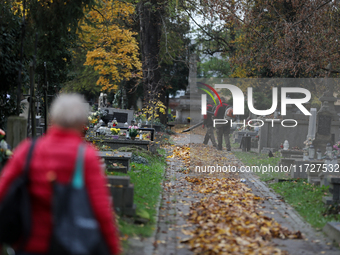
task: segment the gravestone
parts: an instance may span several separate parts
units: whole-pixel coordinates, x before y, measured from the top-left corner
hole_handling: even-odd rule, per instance
[[[332,120],[335,121],[339,120],[339,118],[335,110],[335,108],[334,104],[337,100],[338,99],[334,97],[333,93],[333,89],[332,87],[334,86],[333,81],[328,80],[326,86],[328,86],[331,88],[323,94],[319,99],[322,103],[323,106],[325,102],[327,102],[328,108],[328,110],[331,114]]]
[[[114,112],[113,114],[113,118],[116,118],[117,122],[120,123],[124,123],[128,122],[129,124],[128,119],[128,113],[120,112]]]
[[[312,108],[310,109],[311,115],[310,114],[309,118],[308,132],[307,139],[312,138],[310,139],[315,139],[316,128],[317,114],[317,110],[316,108]]]
[[[258,132],[254,131],[236,131],[238,132],[234,132],[233,137],[234,135],[234,143],[240,143],[242,139],[245,135],[249,135],[251,138],[255,138],[258,134]]]
[[[320,182],[320,186],[327,186],[330,184],[329,181],[329,176],[333,177],[337,177],[340,178],[339,163],[340,163],[335,156],[333,159],[327,159],[323,162],[324,164],[324,168],[326,168],[326,171],[323,171],[319,173]]]
[[[327,180],[330,185],[329,192],[333,195],[328,197],[323,197],[322,201],[327,205],[335,204],[339,204],[340,202],[340,177],[336,176],[327,176]]]
[[[324,226],[323,231],[325,234],[335,242],[339,244],[340,242],[340,222],[329,222]]]
[[[302,160],[303,156],[303,151],[299,150],[291,150],[287,149],[289,150],[280,150],[281,156],[284,158],[301,158]]]
[[[109,176],[111,175],[107,176],[108,186],[109,187],[115,210],[118,214],[123,215],[130,216],[134,216],[136,207],[134,203],[133,204],[134,194],[134,188],[133,184],[130,183],[130,177],[126,176]]]
[[[313,142],[313,144],[316,152],[319,148],[320,149],[322,154],[326,153],[325,152],[327,143],[329,143],[333,144],[331,131],[332,119],[333,114],[329,109],[328,105],[328,101],[325,101],[317,114],[317,130],[316,134],[315,139]]]
[[[127,122],[130,125],[134,117],[134,110],[121,109],[108,107],[105,108],[105,107],[101,109],[104,110],[108,112],[108,116],[110,117],[110,121],[115,118],[120,125],[125,125],[123,124]]]
[[[127,173],[130,169],[130,163],[132,155],[132,153],[130,152],[119,152],[103,151],[99,151],[97,152],[100,157],[104,159],[107,169],[107,171],[114,172],[118,172]]]
[[[6,139],[12,150],[22,141],[27,138],[27,120],[25,117],[17,116],[9,116],[7,122],[7,130]]]
[[[306,163],[306,161],[296,160],[295,159],[295,164],[292,164],[290,167],[290,174],[291,178],[295,178],[306,179],[308,178],[308,166]]]

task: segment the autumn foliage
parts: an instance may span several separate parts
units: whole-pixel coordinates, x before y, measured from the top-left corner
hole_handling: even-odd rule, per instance
[[[135,10],[133,5],[125,2],[109,0],[102,0],[97,8],[93,8],[87,15],[85,20],[81,23],[83,46],[88,48],[85,65],[92,65],[100,75],[96,85],[102,86],[102,90],[118,90],[118,83],[124,80],[129,80],[133,78],[139,78],[141,75],[141,64],[138,53],[139,48],[135,37],[137,33],[132,31],[128,26],[133,23],[132,16]]]
[[[289,239],[301,239],[303,237],[300,231],[293,232],[282,226],[273,218],[268,216],[268,212],[265,212],[264,199],[255,194],[251,188],[246,184],[241,182],[238,173],[216,173],[205,174],[196,173],[188,170],[182,172],[185,176],[183,179],[190,185],[185,186],[187,190],[190,194],[197,194],[197,199],[191,203],[187,226],[182,228],[182,233],[189,237],[181,239],[181,242],[187,244],[195,254],[209,254],[213,255],[218,254],[289,254],[277,247],[270,241],[274,238]],[[233,157],[217,152],[212,153],[211,147],[192,143],[190,147],[185,146],[173,146],[171,158],[179,159],[182,165],[189,169],[192,166],[204,164],[208,162],[214,162],[214,164],[240,166],[240,162]]]

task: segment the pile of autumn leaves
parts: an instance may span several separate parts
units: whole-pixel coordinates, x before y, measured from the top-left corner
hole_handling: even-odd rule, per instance
[[[190,147],[184,146],[175,146],[172,151],[172,155],[171,155],[166,158],[171,158],[176,157],[182,160],[183,164],[187,167],[189,168],[190,164]]]
[[[187,243],[196,254],[287,254],[274,246],[270,241],[273,238],[302,238],[300,232],[293,233],[283,227],[273,219],[266,216],[259,209],[262,199],[254,195],[248,187],[238,179],[229,177],[227,178],[214,177],[210,178],[198,178],[195,176],[187,176],[185,179],[192,184],[191,187],[193,191],[204,194],[204,198],[200,201],[192,204],[189,216],[189,221],[195,226],[195,230],[182,230],[186,235],[190,235],[191,237],[181,242]],[[183,154],[179,152],[179,148],[177,146],[176,154],[185,161],[186,157],[182,158]],[[187,147],[183,147],[184,152],[188,152]],[[194,148],[190,151],[195,153]]]

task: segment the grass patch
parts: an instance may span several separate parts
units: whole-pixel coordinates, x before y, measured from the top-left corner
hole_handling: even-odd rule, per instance
[[[267,183],[267,185],[273,189],[277,193],[281,195],[285,201],[291,205],[305,220],[315,228],[321,229],[330,221],[340,221],[340,214],[331,214],[327,212],[327,208],[322,201],[322,197],[330,195],[328,191],[328,186],[321,187],[310,184],[301,178],[296,180],[273,183]],[[269,165],[276,166],[281,158],[278,152],[274,153],[274,157],[270,158],[267,154],[258,154],[254,152],[247,152],[233,151],[233,154],[247,166],[252,166]],[[267,182],[276,178],[285,178],[290,173],[277,172],[272,173],[266,172],[268,173],[254,173],[259,176],[261,180]]]
[[[269,184],[269,187],[273,188],[276,192],[282,196],[303,218],[314,227],[320,229],[324,227],[327,222],[332,221],[340,221],[340,215],[332,215],[326,214],[326,207],[322,201],[322,197],[329,195],[328,190],[329,187],[321,187],[312,185],[301,179],[294,181],[289,181]]]
[[[260,166],[262,163],[262,166],[277,166],[281,158],[279,154],[279,152],[274,153],[274,157],[270,157],[266,154],[259,154],[254,152],[250,152],[235,151],[231,152],[241,161],[242,161],[245,166]],[[261,181],[268,181],[272,180],[276,178],[286,178],[288,173],[280,172],[264,172],[266,173],[258,172],[254,172],[255,174],[259,176]]]
[[[240,144],[238,143],[232,143],[231,141],[231,148],[240,149]],[[231,140],[231,137],[230,138]]]
[[[136,155],[141,156],[147,159],[149,163],[149,165],[138,164],[131,161],[131,169],[127,174],[119,173],[114,173],[114,175],[125,176],[130,176],[130,180],[134,185],[134,202],[136,205],[136,210],[137,214],[144,213],[146,212],[150,220],[146,223],[142,224],[136,224],[135,219],[139,217],[134,218],[119,218],[119,227],[121,234],[131,236],[137,235],[138,236],[147,237],[151,236],[155,228],[155,221],[154,217],[157,210],[157,205],[162,188],[162,183],[164,176],[164,170],[166,165],[165,156],[165,151],[161,149],[158,150],[158,154],[154,154],[148,151],[142,149],[129,147],[128,150]]]

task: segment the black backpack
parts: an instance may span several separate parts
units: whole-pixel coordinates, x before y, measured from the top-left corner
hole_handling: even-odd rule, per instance
[[[16,180],[12,182],[9,188],[7,193],[3,199],[0,204],[0,243],[3,243],[11,245],[19,243],[21,248],[23,247],[24,243],[28,238],[30,233],[32,220],[31,217],[31,209],[30,198],[27,186],[29,181],[28,175],[29,167],[30,162],[36,141],[35,138],[31,144],[27,155],[26,160],[24,167],[23,174],[19,176]]]
[[[55,182],[53,184],[53,197],[52,204],[53,224],[49,255],[109,255],[110,253],[107,245],[101,233],[99,224],[93,214],[85,185],[83,173],[83,165],[86,146],[82,144],[79,146],[75,169],[72,180],[68,184],[63,184]]]

